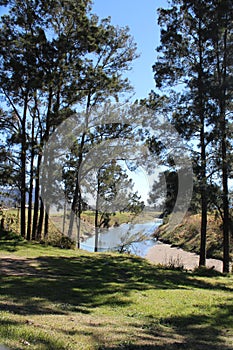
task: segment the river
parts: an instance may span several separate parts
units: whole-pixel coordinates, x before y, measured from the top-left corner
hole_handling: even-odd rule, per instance
[[[143,257],[145,256],[150,248],[156,244],[156,240],[152,236],[158,226],[162,224],[162,219],[154,219],[156,220],[144,223],[134,224],[123,224],[118,227],[114,227],[104,230],[99,233],[98,246],[98,252],[111,251],[118,251],[123,245],[126,246],[127,251],[133,254]],[[81,243],[81,249],[93,252],[94,248],[95,237],[92,236]],[[127,245],[127,243],[135,240],[143,235],[145,239],[141,241],[131,243]]]

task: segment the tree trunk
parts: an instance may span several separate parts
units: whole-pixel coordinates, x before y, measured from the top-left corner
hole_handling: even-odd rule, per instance
[[[20,204],[21,208],[20,223],[20,232],[21,236],[25,238],[26,234],[26,190],[26,148],[24,144],[22,144],[21,157],[21,189],[20,187],[21,193],[21,197]]]
[[[71,209],[69,227],[68,231],[68,235],[71,239],[72,235],[74,222],[76,211],[77,213],[77,204],[78,206],[78,216],[80,219],[81,215],[81,193],[79,185],[79,178],[78,173],[80,169],[81,164],[83,159],[83,150],[85,142],[85,138],[86,134],[84,133],[83,133],[80,145],[80,149],[79,152],[77,169],[76,174],[76,179],[75,190],[72,202]],[[79,225],[80,227],[80,223],[79,221]]]
[[[49,219],[50,205],[46,205],[45,215],[44,230],[44,238],[46,239],[48,236],[49,223]]]
[[[40,198],[40,211],[39,220],[37,232],[37,237],[36,237],[38,241],[40,241],[42,237],[42,233],[44,218],[44,206],[42,198]]]
[[[41,151],[38,156],[37,168],[36,171],[35,188],[35,192],[34,197],[35,195],[34,204],[34,209],[33,220],[32,235],[32,239],[35,240],[37,236],[37,231],[39,212],[39,205],[40,181],[40,177],[39,179],[40,173],[40,168],[42,157]]]
[[[65,198],[64,207],[63,218],[62,233],[63,235],[65,232],[66,219],[67,211],[67,203]]]
[[[199,27],[198,31],[199,35],[199,61],[198,84],[198,112],[200,120],[201,127],[200,132],[201,158],[201,228],[200,247],[199,266],[206,266],[206,243],[207,221],[207,204],[206,181],[206,146],[205,141],[206,143],[205,136],[205,110],[204,97],[203,74],[203,49],[202,26],[202,20],[200,14],[199,21]]]
[[[219,86],[219,98],[220,120],[221,149],[222,171],[222,177],[223,199],[223,272],[228,273],[230,270],[230,243],[229,226],[230,222],[229,217],[229,203],[228,176],[229,178],[228,169],[227,144],[227,121],[226,114],[227,92],[227,54],[228,50],[227,45],[227,41],[228,31],[226,28],[224,32],[223,43],[223,55],[222,68],[221,65],[221,60],[218,53],[218,64]]]
[[[228,273],[230,272],[230,245],[229,224],[229,209],[228,188],[228,173],[227,162],[226,141],[226,133],[224,133],[224,135],[222,139],[222,174],[223,196],[223,214],[224,218],[223,223],[223,272]]]
[[[77,168],[76,175],[76,179],[75,190],[72,203],[71,210],[69,227],[68,232],[68,236],[71,237],[73,229],[75,214],[77,210],[77,203],[78,205],[78,209],[79,227],[78,229],[80,233],[80,228],[81,220],[80,222],[81,216],[81,201],[82,197],[81,196],[81,192],[79,184],[79,178],[78,176],[81,164],[82,164],[83,158],[83,153],[85,142],[86,135],[86,131],[84,129],[82,136],[79,151]],[[86,129],[88,126],[89,118],[89,111],[91,100],[91,93],[89,92],[87,97],[86,112],[86,118],[85,123]],[[77,242],[77,246],[81,243]]]
[[[28,92],[26,92],[24,102],[24,108],[22,121],[21,140],[21,184],[20,182],[21,199],[20,203],[21,207],[20,228],[20,230],[21,236],[25,238],[26,238],[26,154],[27,150],[26,129],[27,116],[28,98]]]
[[[27,240],[29,240],[31,239],[32,221],[32,210],[33,196],[33,192],[34,186],[33,188],[34,174],[34,159],[35,155],[34,142],[34,116],[32,119],[32,125],[31,144],[31,151],[30,170],[30,177],[29,190],[28,209],[28,213],[27,232]]]
[[[201,131],[201,232],[200,247],[199,266],[206,266],[206,242],[207,222],[207,203],[206,182],[206,155],[205,146],[204,125],[204,120],[202,121],[203,125]]]
[[[98,171],[97,180],[97,193],[96,202],[95,219],[95,244],[94,251],[97,252],[98,250],[98,243],[99,227],[98,219],[99,211],[99,200],[100,184],[99,177],[99,173]]]

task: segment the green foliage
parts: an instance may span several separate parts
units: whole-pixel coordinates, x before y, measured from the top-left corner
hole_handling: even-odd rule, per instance
[[[19,210],[15,209],[1,209],[0,212],[0,218],[1,228],[4,230],[8,231],[19,232]]]
[[[69,237],[59,234],[56,235],[50,236],[48,242],[51,245],[55,247],[58,247],[64,249],[74,249],[75,245],[75,244]]]
[[[87,109],[114,97],[117,101],[119,93],[130,91],[131,87],[124,74],[130,67],[131,62],[137,57],[135,44],[127,28],[114,27],[109,18],[101,20],[91,12],[91,1],[87,0],[61,2],[57,0],[31,2],[27,0],[20,1],[16,0],[10,1],[1,2],[6,6],[5,12],[0,21],[0,39],[2,44],[0,50],[0,75],[1,95],[5,111],[0,112],[0,128],[5,132],[0,147],[0,159],[6,161],[0,169],[1,180],[4,184],[11,182],[21,190],[21,234],[26,237],[26,191],[29,190],[29,220],[27,224],[27,238],[36,237],[40,239],[42,234],[43,218],[43,204],[39,212],[39,196],[43,197],[47,195],[46,209],[56,199],[51,195],[53,187],[45,189],[40,183],[41,176],[44,184],[46,175],[41,170],[41,161],[43,148],[50,136],[62,122],[70,117],[87,101]],[[79,139],[77,142],[76,165],[70,163],[67,173],[66,196],[73,203],[73,210],[77,211],[77,201],[80,207],[85,204],[81,196],[74,198],[75,184],[81,159],[85,153],[83,147],[85,140],[80,148]],[[34,189],[35,178],[35,196],[33,224],[33,230],[31,230],[32,209],[32,196]],[[88,137],[87,150],[92,142]],[[45,235],[47,230],[45,221]],[[83,124],[80,119],[78,123]]]

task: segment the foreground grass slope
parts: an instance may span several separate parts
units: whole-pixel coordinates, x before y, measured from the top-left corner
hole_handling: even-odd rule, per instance
[[[164,350],[187,349],[200,350],[204,349],[219,350],[233,350],[233,277],[220,275],[212,271],[211,276],[168,270],[162,267],[150,265],[147,261],[137,257],[117,254],[91,254],[81,251],[63,250],[15,240],[0,240],[1,277],[0,290],[0,344],[3,343],[13,349],[101,350],[139,349],[146,350],[151,349]]]

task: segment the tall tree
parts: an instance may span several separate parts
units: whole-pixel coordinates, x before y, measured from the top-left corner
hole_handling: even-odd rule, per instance
[[[216,141],[220,161],[215,162],[220,165],[222,182],[222,191],[223,245],[223,272],[230,272],[230,231],[229,202],[229,190],[228,185],[232,164],[230,155],[232,151],[231,141],[232,139],[231,125],[232,121],[232,105],[233,83],[233,62],[232,58],[233,52],[233,6],[232,1],[224,0],[219,1],[213,1],[213,7],[211,13],[212,21],[209,32],[213,49],[212,55],[210,61],[210,68],[212,68],[213,80],[211,88],[211,96],[214,102],[216,110],[216,116],[215,120],[216,134],[218,137]]]
[[[190,1],[174,0],[170,9],[159,9],[159,23],[161,27],[161,45],[158,49],[160,55],[154,66],[156,85],[160,88],[164,86],[175,87],[176,90],[179,83],[181,87],[181,92],[177,94],[176,100],[177,104],[175,113],[173,113],[172,120],[179,132],[189,140],[195,138],[200,142],[196,143],[199,150],[199,175],[201,198],[201,235],[200,256],[199,265],[206,265],[206,241],[207,219],[207,182],[208,146],[210,150],[211,132],[213,127],[211,118],[213,114],[209,97],[210,74],[209,73],[209,53],[211,49],[211,42],[207,35],[210,22],[210,1],[194,0]]]
[[[231,149],[230,142],[232,136],[230,131],[232,90],[232,25],[233,13],[232,2],[227,0],[190,0],[186,1],[180,0],[172,0],[170,9],[160,9],[159,23],[161,27],[161,47],[157,50],[161,53],[154,67],[155,79],[158,87],[169,86],[177,86],[177,83],[181,83],[181,91],[176,99],[176,110],[172,119],[180,133],[190,140],[194,140],[198,134],[199,143],[194,146],[193,153],[196,164],[197,176],[201,197],[201,210],[202,218],[200,256],[200,265],[205,265],[206,253],[207,206],[211,196],[208,191],[212,185],[210,180],[214,174],[221,174],[222,181],[223,233],[223,248],[224,272],[229,272],[229,195],[228,184],[230,173],[230,153]]]
[[[21,233],[25,238],[26,234],[25,210],[27,186],[29,181],[29,218],[27,230],[27,237],[40,238],[42,232],[44,212],[44,207],[40,197],[40,171],[43,147],[49,137],[61,122],[73,114],[78,103],[82,103],[91,97],[96,101],[126,89],[127,81],[120,77],[120,69],[127,70],[129,61],[135,57],[135,47],[126,29],[118,29],[110,25],[109,19],[100,22],[97,16],[91,14],[90,0],[75,1],[71,0],[62,1],[58,0],[45,2],[41,1],[19,0],[9,1],[0,1],[0,5],[7,6],[5,15],[1,17],[0,28],[0,36],[2,45],[0,51],[1,60],[0,67],[0,91],[8,121],[7,129],[12,136],[8,137],[16,144],[15,151],[15,160],[20,147],[20,164],[17,168],[19,174],[21,195]],[[35,192],[33,223],[31,229],[32,203],[32,192]],[[17,118],[17,124],[11,123],[11,118]],[[47,230],[48,217],[46,217],[45,230]],[[3,123],[7,118],[2,116]],[[88,110],[90,102],[86,102]]]
[[[100,24],[100,31],[98,36],[98,41],[99,43],[97,52],[86,64],[86,71],[83,76],[83,81],[85,88],[84,92],[86,101],[85,108],[84,120],[80,121],[85,127],[79,141],[79,153],[77,159],[76,174],[78,174],[84,155],[87,150],[86,146],[89,141],[89,134],[88,130],[92,124],[91,116],[93,108],[97,106],[100,103],[112,98],[113,98],[117,101],[120,94],[133,90],[127,78],[124,77],[124,73],[129,70],[132,62],[137,57],[136,50],[136,46],[132,38],[129,33],[129,28],[124,28],[114,27],[110,22],[110,18],[103,20]],[[70,237],[72,234],[75,212],[78,216],[78,220],[80,223],[81,207],[81,193],[77,177],[72,203],[71,217],[68,234]]]

